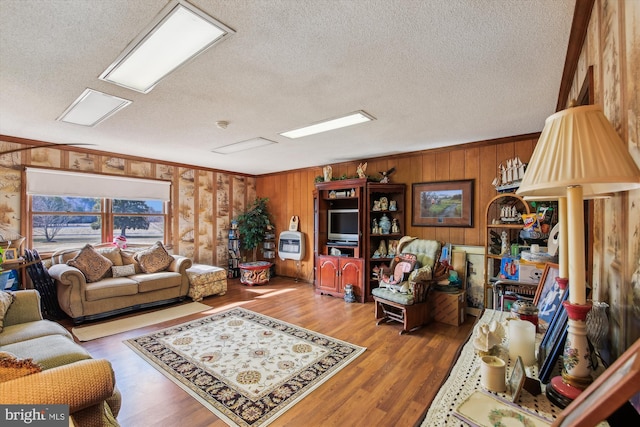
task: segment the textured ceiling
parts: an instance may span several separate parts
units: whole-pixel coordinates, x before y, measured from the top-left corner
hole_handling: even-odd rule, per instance
[[[91,143],[96,150],[139,156],[249,174],[259,174],[327,164],[541,131],[546,117],[555,111],[570,31],[575,0],[195,0],[193,4],[236,31],[229,39],[215,46],[159,83],[149,94],[141,94],[98,80],[99,76],[168,2],[155,0],[0,0],[0,134],[57,143]],[[87,128],[55,120],[87,87],[132,100],[133,104],[95,127]],[[378,120],[293,141],[278,133],[362,109]],[[213,148],[257,137],[272,139],[277,144],[229,155],[211,153]],[[229,121],[227,129],[217,129],[215,121]]]

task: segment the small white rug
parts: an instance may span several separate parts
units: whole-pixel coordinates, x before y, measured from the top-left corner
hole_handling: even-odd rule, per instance
[[[88,341],[132,330],[167,321],[212,309],[210,306],[196,302],[184,304],[136,316],[128,317],[112,321],[85,326],[81,326],[72,328],[72,333],[81,341]]]

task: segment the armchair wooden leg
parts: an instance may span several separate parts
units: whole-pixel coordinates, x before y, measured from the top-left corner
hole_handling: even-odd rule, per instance
[[[396,321],[403,324],[403,328],[400,332],[400,334],[408,333],[430,322],[432,318],[432,313],[427,302],[412,304],[414,305],[404,305],[386,300],[382,300],[374,296],[375,305],[375,314],[377,321],[376,325]]]

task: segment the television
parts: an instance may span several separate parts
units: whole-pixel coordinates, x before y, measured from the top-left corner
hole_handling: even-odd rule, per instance
[[[357,245],[359,238],[359,214],[358,209],[331,209],[327,211],[328,219],[328,238],[330,242]]]

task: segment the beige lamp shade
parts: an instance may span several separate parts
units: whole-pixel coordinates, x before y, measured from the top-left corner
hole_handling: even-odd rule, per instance
[[[598,105],[589,105],[569,108],[556,113],[547,118],[545,126],[534,151],[517,194],[525,197],[554,199],[566,196],[568,186],[582,186],[584,198],[640,188],[640,170],[630,155],[626,146],[611,125]]]

